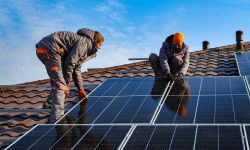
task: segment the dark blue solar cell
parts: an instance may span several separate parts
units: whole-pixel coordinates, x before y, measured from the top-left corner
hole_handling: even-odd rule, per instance
[[[113,86],[114,86],[114,85],[117,81],[117,79],[116,79],[110,78],[112,79],[108,79],[103,83],[99,86],[97,87],[99,88],[95,89],[91,94],[90,92],[90,96],[101,96],[106,92]]]
[[[202,83],[200,95],[215,95],[215,89],[216,91],[215,86],[215,77],[204,77],[202,81]]]
[[[107,134],[112,127],[110,126],[100,126],[96,125],[92,127],[89,132],[87,132],[85,136],[79,140],[77,144],[74,148],[75,149],[94,149],[98,147],[101,142],[103,143],[101,144],[112,144],[107,142],[110,142],[105,140],[104,139],[105,135]],[[106,147],[103,149],[108,149],[108,147]]]
[[[197,110],[196,115],[195,123],[214,123],[215,119],[214,117],[215,115],[215,96],[200,96],[199,99],[198,106]]]
[[[133,133],[132,134],[124,148],[125,149],[129,150],[134,149],[138,150],[140,149],[144,149],[146,148],[151,136],[152,136],[153,132],[154,131],[156,127],[154,126],[137,126]]]
[[[240,74],[241,76],[250,75],[250,64],[248,63],[238,63],[239,69],[240,70]]]
[[[61,140],[61,137],[73,127],[72,125],[62,126],[58,125],[60,126],[56,126],[51,130],[44,136],[40,138],[37,142],[33,143],[33,146],[32,144],[31,149],[49,149],[55,145],[60,138]]]
[[[216,113],[215,122],[218,123],[236,123],[234,117],[235,116],[233,107],[231,95],[226,95],[222,96],[216,96]]]
[[[148,143],[147,149],[151,150],[153,149],[157,150],[162,149],[169,149],[170,147],[175,128],[175,126],[156,126],[156,127],[152,136],[149,142]]]
[[[231,88],[232,94],[247,94],[247,92],[243,77],[239,76],[237,78],[237,76],[235,77],[230,77],[229,80],[230,78]]]
[[[142,104],[138,109],[138,111],[137,111],[132,119],[132,123],[149,123],[151,120],[155,111],[156,111],[156,109],[159,103],[159,101],[154,99],[150,96],[147,96],[145,100],[145,102],[144,100]]]
[[[201,84],[201,82],[202,78],[200,77],[192,77],[194,78],[189,78],[188,82],[190,87],[190,92],[191,90],[190,95],[199,95]]]
[[[236,54],[238,64],[239,63],[248,63],[248,59],[245,53],[240,53],[242,54]]]
[[[250,62],[250,52],[248,51],[246,52],[244,52],[247,58],[247,61]]]
[[[115,118],[120,111],[127,102],[129,99],[129,97],[116,97],[113,101],[97,119],[92,123],[111,123]]]
[[[175,131],[173,140],[171,144],[170,149],[193,149],[194,143],[195,141],[194,140],[195,138],[196,126],[177,126]]]
[[[39,125],[33,129],[27,134],[19,140],[9,148],[10,150],[14,149],[12,150],[23,149],[27,149],[32,146],[32,144],[39,140],[43,136],[47,134],[50,130],[54,128],[54,125]]]
[[[140,86],[143,82],[144,78],[132,78],[129,82],[128,84],[122,91],[119,95],[120,96],[134,95],[135,92]]]
[[[112,87],[107,90],[103,95],[104,96],[115,96],[119,95],[120,91],[121,93],[122,91],[128,84],[131,79],[125,78],[124,79],[122,78],[118,80],[117,81],[116,83],[112,85]]]
[[[91,127],[92,126],[84,125],[76,125],[72,126],[66,125],[57,125],[57,130],[58,134],[60,132],[66,133],[64,135],[60,137],[58,136],[57,140],[54,142],[53,147],[49,147],[52,149],[69,149],[75,146],[80,139],[88,132]],[[70,129],[67,131],[68,127]]]
[[[69,113],[67,116],[67,117],[64,117],[67,121],[67,118],[72,118],[71,115],[72,112],[74,113],[76,118],[73,118],[74,123],[79,124],[81,124],[92,123],[104,110],[112,101],[115,98],[113,97],[101,97],[93,106],[88,108],[85,104],[81,105],[78,109],[75,109]],[[89,98],[88,102],[90,100]]]
[[[141,83],[140,85],[135,91],[134,95],[151,95],[150,93],[154,84],[154,78],[144,78],[142,85]]]
[[[231,94],[231,87],[229,78],[231,77],[216,77],[216,92],[217,96],[219,94]]]
[[[241,130],[240,126],[219,126],[219,149],[232,150],[242,150],[244,149],[243,145],[242,136],[244,135],[241,135]]]
[[[129,100],[115,117],[113,121],[113,123],[130,123],[134,117],[136,113],[142,104],[146,99],[146,97],[142,96],[131,96]]]
[[[206,150],[214,149],[218,149],[218,139],[219,139],[218,135],[219,127],[217,126],[198,126],[196,141],[195,145],[195,149],[205,149],[203,150],[208,149]],[[229,138],[231,137],[226,137]]]
[[[177,123],[193,123],[194,121],[194,117],[196,112],[196,108],[198,97],[199,96],[184,96],[181,103],[180,104],[176,115],[175,118],[174,122]]]
[[[237,123],[250,123],[250,105],[249,96],[247,95],[234,95],[232,96],[233,100],[235,114],[235,118]]]
[[[131,127],[132,126],[112,126],[112,127],[109,131],[105,136],[104,138],[99,144],[96,148],[97,149],[103,150],[104,149],[118,149],[118,148],[128,132]]]

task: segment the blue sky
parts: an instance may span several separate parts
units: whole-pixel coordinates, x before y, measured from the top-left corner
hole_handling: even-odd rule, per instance
[[[35,44],[43,37],[55,31],[70,31],[75,32],[79,29],[85,27],[100,31],[105,36],[105,42],[96,59],[83,64],[82,71],[91,68],[107,67],[129,63],[128,58],[141,57],[147,57],[152,52],[158,53],[160,46],[167,35],[180,31],[184,33],[185,37],[185,41],[189,46],[191,51],[200,50],[202,46],[202,41],[207,39],[210,43],[210,47],[217,47],[235,43],[235,31],[240,30],[244,31],[244,41],[250,41],[250,11],[250,1],[246,0],[184,0],[180,1],[166,0],[66,0],[0,0],[0,85],[20,83],[48,78],[44,67],[35,55]]]

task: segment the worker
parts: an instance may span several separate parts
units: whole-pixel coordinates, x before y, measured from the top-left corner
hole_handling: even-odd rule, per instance
[[[165,41],[164,41],[160,50],[159,56],[153,53],[151,53],[149,57],[149,61],[155,74],[155,77],[165,77],[169,79],[170,80],[179,80],[183,79],[183,78],[187,72],[189,65],[189,50],[188,46],[184,43],[184,37],[183,33],[179,32],[176,33],[171,35],[167,37]]]
[[[50,95],[51,101],[51,115],[50,122],[53,123],[57,120],[64,115],[64,101],[69,95],[70,87],[70,83],[73,78],[75,84],[78,89],[79,93],[79,100],[87,99],[87,95],[84,89],[83,84],[83,80],[81,74],[81,67],[82,63],[96,56],[97,49],[100,49],[104,41],[104,38],[100,32],[85,28],[81,28],[76,33],[64,31],[55,32],[45,37],[39,41],[36,45],[36,53],[41,62],[45,65],[47,73],[50,79],[51,89]]]

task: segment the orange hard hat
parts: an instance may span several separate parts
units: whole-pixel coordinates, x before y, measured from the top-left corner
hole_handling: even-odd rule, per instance
[[[174,34],[173,41],[174,44],[182,44],[184,41],[184,34],[180,32],[178,32]]]

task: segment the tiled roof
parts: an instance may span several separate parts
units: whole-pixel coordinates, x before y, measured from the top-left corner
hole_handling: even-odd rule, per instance
[[[50,91],[49,84],[49,79],[28,82],[19,85],[7,86],[0,86],[0,118],[2,118],[0,124],[0,149],[5,147],[23,134],[36,124],[43,123],[47,123],[49,116],[49,110],[42,109],[42,105],[48,96]],[[187,76],[232,76],[239,75],[234,53],[236,45],[226,45],[228,46],[219,47],[206,50],[202,50],[191,52],[190,65]],[[148,61],[141,61],[128,64],[105,68],[90,69],[87,71],[82,73],[84,80],[85,87],[90,91],[107,78],[116,77],[114,78],[131,77],[153,77],[154,75],[151,67]],[[72,86],[70,97],[65,102],[65,107],[68,109],[75,105],[78,101],[76,89]],[[250,49],[250,41],[243,44],[245,48],[243,51]]]

